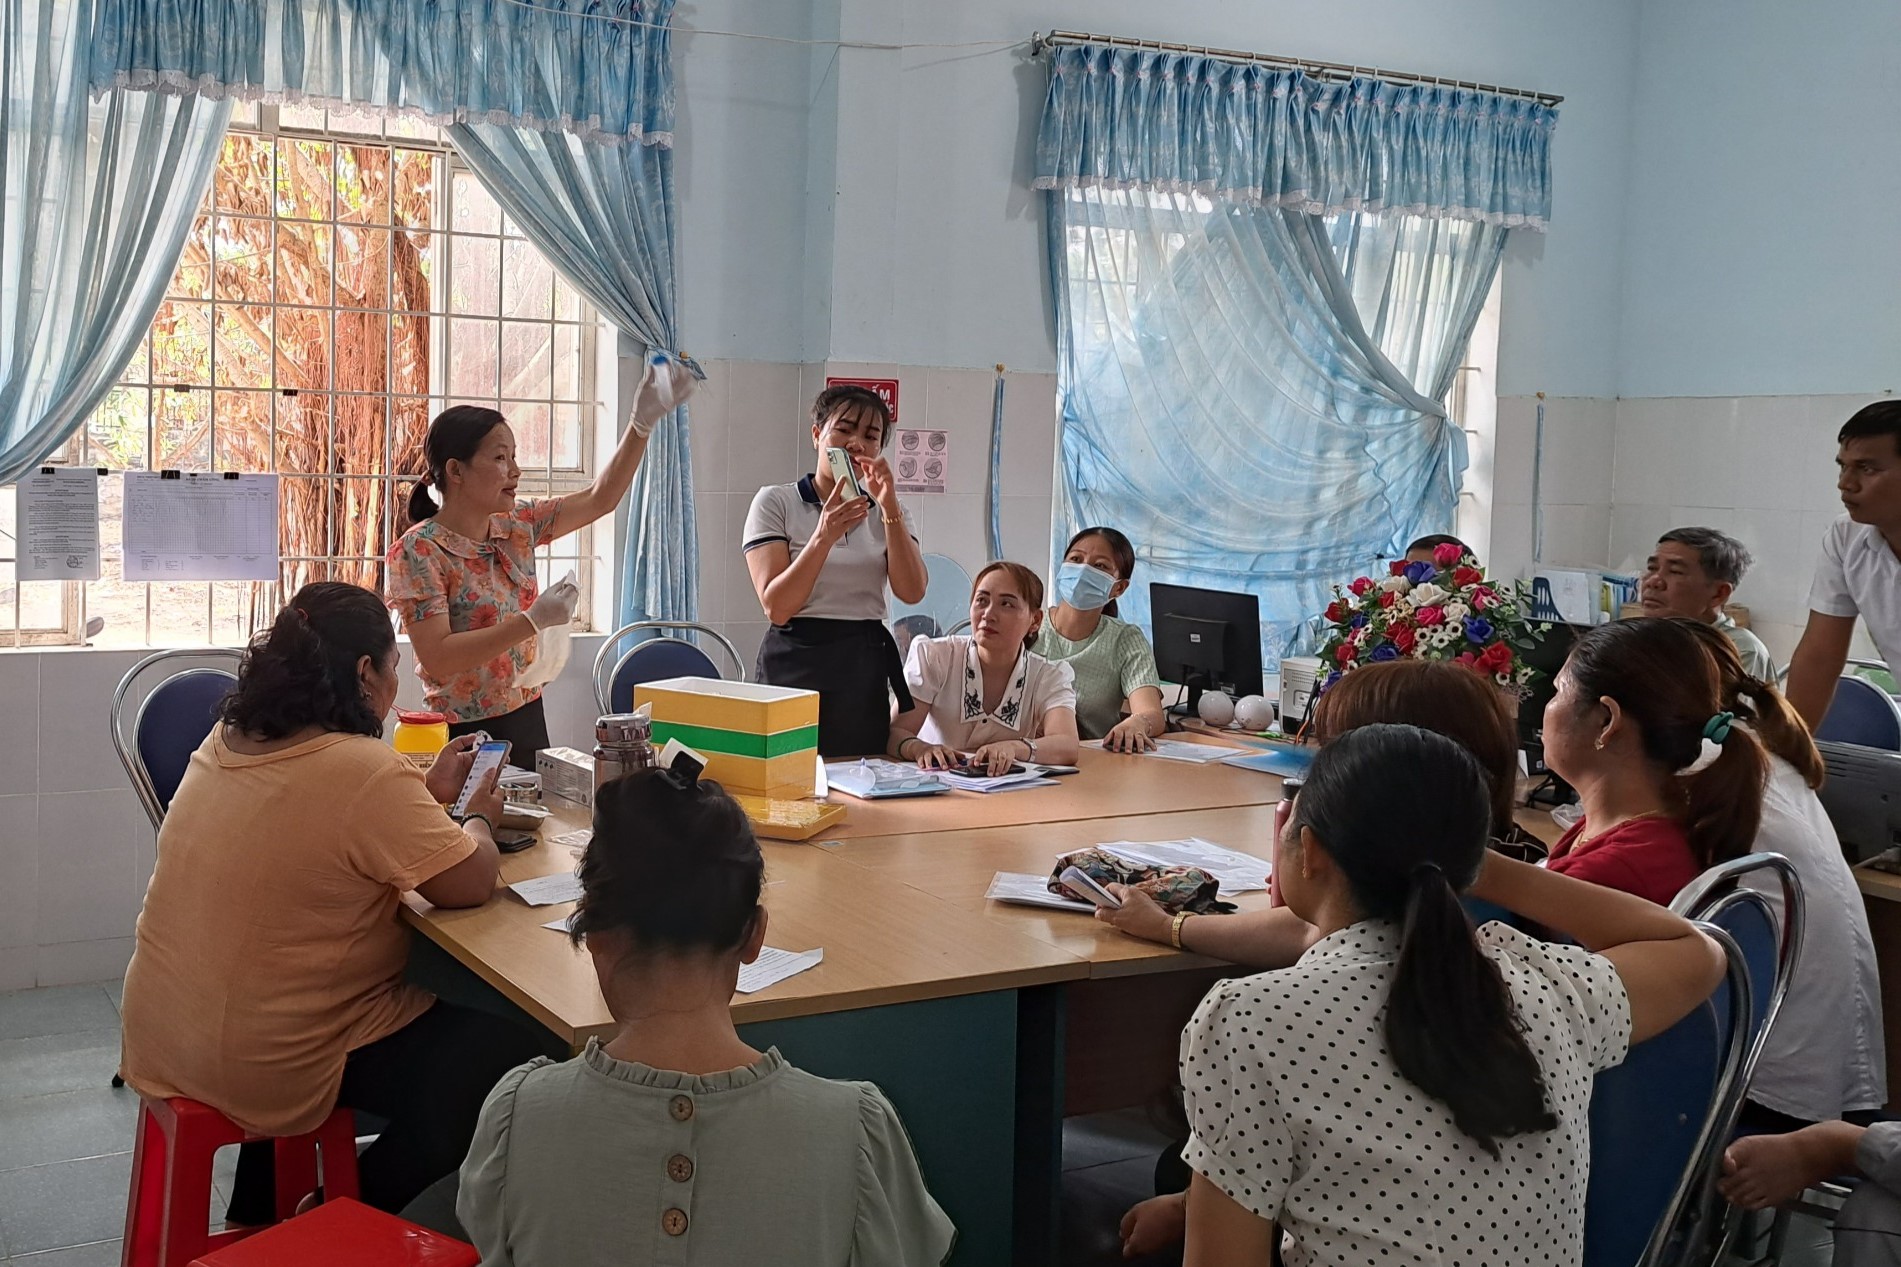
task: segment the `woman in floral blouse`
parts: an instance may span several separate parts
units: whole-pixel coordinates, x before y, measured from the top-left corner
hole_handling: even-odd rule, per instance
[[[410,493],[409,512],[413,524],[388,553],[388,601],[411,640],[429,706],[452,717],[452,734],[483,730],[512,744],[512,760],[524,764],[549,743],[539,687],[522,686],[517,679],[534,659],[537,632],[572,620],[579,592],[570,582],[539,591],[533,551],[610,513],[627,493],[656,423],[690,394],[697,381],[684,363],[657,355],[649,363],[622,439],[589,488],[565,496],[517,502],[516,441],[501,412],[480,406],[456,406],[432,421],[425,447],[428,468]],[[428,492],[432,484],[442,498],[440,507]]]

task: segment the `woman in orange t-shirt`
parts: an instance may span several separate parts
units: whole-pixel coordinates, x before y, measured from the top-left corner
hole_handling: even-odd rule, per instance
[[[1620,889],[1665,906],[1704,868],[1750,851],[1757,832],[1766,773],[1766,761],[1755,735],[1733,723],[1719,667],[1688,620],[1642,617],[1597,627],[1581,637],[1555,682],[1556,692],[1544,713],[1545,760],[1551,769],[1577,789],[1584,814],[1549,854],[1550,870]]]
[[[486,1095],[506,1070],[541,1053],[535,1036],[505,1020],[443,1003],[402,981],[410,939],[399,918],[401,893],[412,890],[438,906],[478,906],[493,894],[499,864],[491,826],[502,809],[493,777],[473,794],[461,825],[444,813],[471,767],[474,739],[456,740],[425,776],[379,739],[397,690],[395,638],[381,599],[357,586],[328,582],[306,585],[247,652],[218,724],[194,755],[158,833],[156,867],[146,895],[124,991],[121,1075],[146,1099],[183,1096],[208,1104],[255,1134],[286,1135],[312,1131],[339,1103],[387,1118],[387,1126],[359,1160],[362,1197],[393,1213],[461,1162]],[[243,1147],[227,1216],[236,1225],[271,1221],[274,1193],[271,1146]]]

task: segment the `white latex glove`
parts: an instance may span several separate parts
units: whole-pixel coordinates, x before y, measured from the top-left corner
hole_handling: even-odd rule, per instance
[[[685,365],[660,353],[652,353],[648,357],[640,384],[636,390],[629,425],[636,434],[643,437],[649,437],[660,420],[690,397],[698,385],[698,381]]]
[[[526,613],[537,632],[571,623],[578,605],[579,597],[578,584],[565,579],[542,592],[530,607]]]

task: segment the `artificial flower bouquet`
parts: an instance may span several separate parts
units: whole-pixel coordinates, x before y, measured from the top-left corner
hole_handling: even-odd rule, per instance
[[[1332,669],[1324,685],[1330,686],[1344,673],[1368,664],[1407,658],[1454,661],[1493,678],[1500,687],[1521,691],[1536,672],[1513,651],[1534,648],[1548,628],[1525,617],[1531,601],[1524,581],[1501,585],[1490,582],[1473,557],[1454,544],[1436,546],[1431,562],[1394,561],[1385,578],[1359,577],[1343,590],[1335,586],[1336,597],[1324,614],[1329,627],[1321,658]]]

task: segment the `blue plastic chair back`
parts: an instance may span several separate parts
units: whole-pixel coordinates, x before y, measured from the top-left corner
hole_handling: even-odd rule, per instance
[[[1726,930],[1736,941],[1743,954],[1751,984],[1750,1042],[1760,1041],[1773,1004],[1779,1001],[1777,982],[1782,952],[1781,930],[1774,914],[1760,893],[1750,889],[1738,889],[1697,917]]]
[[[142,703],[135,725],[135,749],[161,810],[168,808],[185,774],[192,753],[202,744],[217,722],[218,706],[236,685],[236,676],[221,670],[202,667],[181,673],[162,681]]]
[[[1631,1048],[1623,1062],[1595,1077],[1590,1116],[1591,1173],[1586,1196],[1583,1267],[1633,1267],[1664,1262],[1665,1223],[1675,1224],[1697,1187],[1694,1170],[1707,1165],[1729,1102],[1740,1099],[1739,1077],[1746,1015],[1734,1007],[1733,992],[1748,1002],[1751,991],[1739,948],[1719,931],[1711,934],[1725,944],[1730,970],[1713,995],[1670,1029]]]
[[[679,639],[656,637],[639,643],[624,655],[613,671],[609,689],[609,707],[615,714],[632,711],[634,687],[643,683],[678,677],[720,679],[721,675],[713,660],[696,646]]]
[[[1856,744],[1889,751],[1901,751],[1901,706],[1878,685],[1854,674],[1845,674],[1839,679],[1833,700],[1821,724],[1815,730],[1815,739]]]

